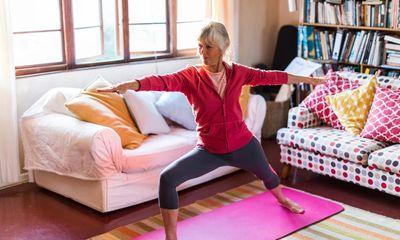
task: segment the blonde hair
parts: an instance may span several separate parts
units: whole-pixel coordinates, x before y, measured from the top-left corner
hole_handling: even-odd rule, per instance
[[[207,44],[214,45],[212,44],[217,44],[217,45],[222,52],[225,53],[230,44],[230,41],[228,33],[225,27],[222,23],[212,21],[202,28],[200,34],[198,38],[198,41],[203,41]]]

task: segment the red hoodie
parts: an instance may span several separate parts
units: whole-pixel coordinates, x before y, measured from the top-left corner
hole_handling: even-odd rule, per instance
[[[253,86],[262,85],[271,85],[286,84],[288,80],[287,73],[279,71],[270,71],[260,70],[237,64],[228,65],[224,61],[224,65],[226,72],[226,82],[225,95],[223,100],[218,94],[213,84],[206,71],[200,66],[189,66],[184,69],[172,74],[147,76],[139,80],[140,84],[139,91],[179,91],[186,95],[193,109],[197,126],[198,138],[197,145],[201,146],[213,153],[226,153],[234,151],[242,147],[248,143],[252,137],[252,133],[248,129],[244,121],[241,108],[239,103],[239,99],[243,85],[249,85]]]

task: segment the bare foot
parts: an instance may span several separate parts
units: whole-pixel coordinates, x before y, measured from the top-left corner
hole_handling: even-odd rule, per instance
[[[304,208],[300,206],[300,205],[293,201],[287,198],[283,199],[285,200],[279,200],[279,202],[282,206],[286,208],[292,212],[298,214],[303,214],[305,212]]]

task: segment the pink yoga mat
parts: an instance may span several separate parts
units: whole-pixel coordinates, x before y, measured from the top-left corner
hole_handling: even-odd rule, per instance
[[[188,219],[178,223],[178,240],[257,240],[278,239],[305,227],[315,223],[342,211],[343,207],[338,204],[328,200],[289,188],[284,188],[283,191],[289,198],[301,204],[305,209],[305,214],[296,214],[292,213],[278,204],[270,192],[265,192],[240,201]],[[164,231],[165,230],[161,229],[156,231],[150,232],[136,238],[134,240],[165,240]]]

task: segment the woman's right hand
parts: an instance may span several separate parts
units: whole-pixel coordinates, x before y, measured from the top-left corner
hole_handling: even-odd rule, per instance
[[[123,94],[128,90],[138,90],[139,86],[139,84],[135,79],[134,81],[128,82],[123,82],[109,87],[99,88],[96,89],[97,92],[114,92],[119,94]]]

